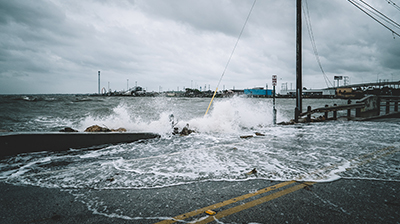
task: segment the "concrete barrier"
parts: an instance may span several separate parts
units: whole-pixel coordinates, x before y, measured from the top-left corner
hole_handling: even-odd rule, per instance
[[[20,153],[46,151],[65,151],[73,148],[75,149],[109,145],[121,143],[128,143],[145,139],[151,139],[161,137],[157,134],[151,133],[121,133],[117,132],[99,133],[84,133],[86,132],[70,133],[53,132],[49,133],[12,133],[0,135],[0,157],[15,155]]]

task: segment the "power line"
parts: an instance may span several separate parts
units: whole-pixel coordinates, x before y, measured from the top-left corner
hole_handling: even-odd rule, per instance
[[[386,0],[388,3],[389,4],[391,5],[395,8],[400,11],[400,7],[395,3],[391,0]]]
[[[217,91],[220,84],[225,73],[233,55],[240,39],[246,26],[251,14],[256,2],[256,0],[254,0],[254,1],[250,10],[243,26],[238,37],[233,49],[227,62],[224,69],[222,74],[220,78],[215,91],[207,109],[205,115],[207,115],[209,109],[212,103]]]
[[[359,0],[373,10],[375,12],[377,12],[375,14],[384,20],[388,23],[398,28],[400,28],[400,25],[382,13],[367,3],[362,0]]]
[[[303,11],[305,15],[305,17],[307,28],[309,34],[310,40],[314,54],[320,69],[323,75],[327,87],[333,86],[329,79],[325,73],[321,63],[319,55],[315,41],[312,28],[311,21],[309,13],[308,4],[307,0],[305,2],[305,7],[303,7]]]
[[[252,11],[256,2],[256,0],[254,0],[253,4],[246,19],[244,24],[242,28],[235,44],[233,49],[227,62],[222,74],[218,83],[217,88],[218,88],[223,77],[226,71],[228,66],[235,51],[239,41],[243,33],[245,27],[248,21]]]
[[[368,4],[361,0],[360,1],[364,4],[368,6],[368,8],[365,6],[352,0],[348,0],[348,1],[360,10],[366,14],[374,20],[390,31],[391,31],[393,35],[396,35],[400,37],[400,34],[398,33],[388,26],[389,25],[391,25],[395,27],[396,28],[400,29],[400,25],[392,20],[388,17],[377,10]],[[385,21],[389,24],[387,25],[383,23],[383,22],[376,18],[377,17],[378,17]],[[373,16],[374,14],[375,16],[375,17]]]

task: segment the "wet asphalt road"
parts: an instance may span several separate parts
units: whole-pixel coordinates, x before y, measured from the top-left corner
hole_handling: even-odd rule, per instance
[[[133,189],[115,190],[71,189],[65,190],[27,186],[17,186],[0,182],[1,195],[0,200],[0,223],[156,223],[166,219],[222,202],[224,206],[213,209],[217,214],[209,219],[214,223],[400,223],[400,182],[368,180],[341,179],[333,182],[309,184],[305,184],[297,182],[289,183],[283,182],[286,186],[274,189],[276,185],[283,183],[264,180],[251,180],[240,182],[201,182],[177,186],[155,189],[131,190]],[[203,220],[208,217],[203,211],[198,214],[183,221]],[[241,196],[251,194],[249,198],[229,204],[225,201]],[[254,192],[267,187],[271,190],[254,196]],[[220,218],[223,213],[225,217]]]

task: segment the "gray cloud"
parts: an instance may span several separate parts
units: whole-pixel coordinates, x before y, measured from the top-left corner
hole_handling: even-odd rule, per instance
[[[121,90],[126,88],[127,78],[132,86],[135,81],[149,91],[158,91],[160,86],[164,90],[190,87],[192,82],[198,86],[210,85],[214,90],[223,71],[253,1],[228,0],[214,1],[174,0],[98,1],[20,0],[12,1],[0,0],[0,93],[84,93],[97,91],[97,70],[102,72],[102,86],[107,87],[109,82],[112,89]],[[391,33],[346,1],[308,1],[308,5],[314,36],[323,68],[330,79],[335,75],[349,76],[352,83],[376,81],[378,72],[381,79],[400,79],[400,38],[394,38]],[[245,88],[257,86],[271,85],[271,74],[277,74],[280,82],[295,83],[295,1],[284,0],[280,1],[257,1],[243,34],[219,88]],[[305,87],[322,88],[326,85],[313,53],[307,32],[307,26],[303,24],[303,70]],[[370,2],[396,21],[400,21],[399,11],[383,2]]]

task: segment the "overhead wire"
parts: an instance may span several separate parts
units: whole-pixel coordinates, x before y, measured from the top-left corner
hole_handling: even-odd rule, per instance
[[[353,0],[347,0],[356,7],[374,20],[387,29],[392,32],[393,36],[396,35],[400,38],[400,34],[393,29],[388,26],[390,25],[395,27],[393,28],[397,28],[400,29],[400,28],[399,24],[395,22],[385,15],[374,8],[368,4],[361,0],[360,0],[364,5]],[[389,24],[385,24],[377,18],[376,17],[378,17],[385,21],[385,22]]]
[[[389,4],[391,5],[396,9],[400,11],[400,6],[399,6],[391,0],[386,0],[388,3]]]
[[[362,0],[359,0],[363,3],[373,10],[373,11],[377,13],[376,15],[377,15],[388,23],[394,26],[395,27],[400,28],[400,25],[396,22],[391,19],[376,9],[367,3]]]
[[[315,57],[321,71],[325,80],[326,86],[329,87],[333,87],[333,85],[330,81],[325,72],[322,66],[316,44],[314,37],[309,11],[308,4],[307,0],[305,2],[305,3],[302,8],[303,8],[303,12],[305,16],[305,19],[310,40]]]
[[[223,71],[216,88],[214,92],[213,96],[206,111],[205,115],[207,115],[207,114],[215,96],[218,90],[218,88],[220,84],[230,62],[238,44],[239,40],[240,40],[244,30],[246,26],[252,12],[256,2],[256,0],[254,0],[254,1],[250,10],[248,14],[244,24],[242,28],[235,44],[228,60]]]

